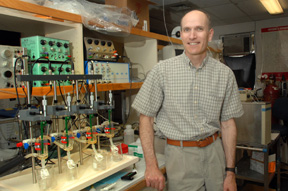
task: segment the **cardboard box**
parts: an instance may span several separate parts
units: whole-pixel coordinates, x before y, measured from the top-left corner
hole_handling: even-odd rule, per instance
[[[262,152],[253,151],[252,154],[250,161],[250,169],[255,171],[261,174],[264,174],[264,153]],[[276,168],[276,155],[274,154],[268,156],[269,163],[268,164],[268,173],[271,173],[275,172]]]
[[[120,8],[125,7],[129,8],[130,10],[135,12],[139,20],[139,21],[135,27],[136,28],[142,29],[142,30],[146,28],[147,30],[145,31],[150,31],[149,11],[149,4],[151,4],[152,3],[146,0],[105,0],[105,4],[109,5],[113,5]]]

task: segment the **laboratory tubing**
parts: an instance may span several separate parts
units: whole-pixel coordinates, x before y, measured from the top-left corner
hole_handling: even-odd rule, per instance
[[[70,151],[67,151],[67,157],[68,157],[66,169],[66,177],[67,181],[72,181],[77,179],[78,177],[78,164],[77,164],[72,160],[70,155]]]
[[[97,153],[93,153],[92,156],[92,165],[93,169],[97,171],[101,170],[105,170],[107,167],[107,158],[108,154],[106,150],[97,150]]]
[[[122,147],[121,143],[114,143],[113,145],[112,143],[110,147],[111,151],[111,160],[114,162],[118,162],[122,160],[123,158]]]

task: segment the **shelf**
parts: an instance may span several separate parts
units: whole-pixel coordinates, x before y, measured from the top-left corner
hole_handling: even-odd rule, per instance
[[[237,171],[236,178],[245,180],[257,182],[262,183],[264,183],[264,175],[255,171],[250,169],[250,158],[242,158],[237,164]],[[275,174],[276,173],[269,173],[268,177],[269,181],[270,182],[273,178]]]
[[[81,23],[82,25],[82,20],[80,15],[71,13],[42,6],[18,0],[0,0],[0,6],[25,12],[35,14],[37,14],[33,16],[44,19],[48,19],[60,22],[71,21],[75,23]],[[137,28],[132,28],[130,33],[131,35],[135,35],[141,37],[154,39],[162,41],[170,42],[171,39],[172,42],[178,44],[182,44],[182,41],[178,39],[170,37],[170,40],[168,37],[167,36],[154,33],[141,30]],[[130,39],[130,34],[128,37],[123,37],[128,39]],[[43,16],[38,16],[41,15]]]
[[[101,92],[101,91],[118,90],[123,90],[136,89],[140,89],[143,83],[144,82],[136,82],[132,83],[118,83],[102,84],[98,84],[97,86],[97,90]]]
[[[241,143],[237,142],[237,144],[236,148],[239,149],[256,151],[260,152],[264,152],[264,157],[265,158],[260,161],[264,160],[263,165],[263,167],[261,164],[261,168],[264,168],[263,171],[264,174],[255,171],[250,169],[250,161],[252,160],[249,156],[242,154],[242,158],[238,161],[236,165],[237,169],[236,178],[245,180],[252,181],[265,184],[264,185],[264,191],[268,191],[269,189],[269,185],[277,172],[277,184],[279,183],[280,184],[281,173],[280,172],[280,144],[279,140],[280,138],[280,134],[278,133],[271,133],[271,142],[265,145],[260,145],[256,146],[255,144],[251,143]],[[267,163],[269,162],[269,151],[276,149],[275,151],[276,157],[276,167],[275,172],[271,173],[268,173],[268,168],[269,168]],[[247,146],[243,146],[243,144],[245,145]]]
[[[55,18],[55,19],[59,21],[59,19],[63,21],[65,20],[72,21],[78,23],[82,23],[82,20],[80,15],[78,15],[62,11],[53,9],[46,7],[38,5],[31,3],[25,2],[18,0],[8,0],[10,1],[4,0],[0,0],[0,6],[4,7],[18,10],[30,13],[38,14],[47,16],[51,19]]]
[[[119,83],[101,84],[97,84],[97,88],[98,92],[106,91],[113,90],[111,91],[118,90],[140,89],[143,83],[143,82],[136,82],[132,83]],[[32,96],[41,96],[45,95],[49,96],[53,96],[53,87],[51,91],[49,87],[34,87],[32,92]],[[0,89],[0,99],[6,99],[17,98],[16,92],[15,88],[3,88],[5,89]],[[73,89],[72,85],[68,86],[61,86],[61,90],[63,94],[72,93]],[[24,90],[21,88],[17,88],[20,99],[26,97],[26,95],[24,91],[27,92],[25,87]],[[57,95],[60,95],[60,91],[58,86],[57,89]],[[94,92],[94,88],[90,85],[91,92]],[[84,92],[84,89],[81,91]]]
[[[131,30],[131,34],[140,36],[145,37],[146,37],[159,40],[163,41],[170,42],[170,40],[174,43],[178,44],[182,44],[182,41],[179,39],[174,38],[165,36],[166,35],[162,35],[154,33],[141,30],[137,28],[132,28]]]

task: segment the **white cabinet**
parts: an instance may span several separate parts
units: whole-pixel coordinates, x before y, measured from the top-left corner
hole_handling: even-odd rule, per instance
[[[70,41],[71,45],[71,54],[73,58],[75,65],[75,69],[77,74],[84,74],[83,63],[83,40],[82,23],[67,21],[59,19],[60,20],[54,20],[48,17],[36,15],[35,14],[17,10],[4,7],[0,7],[0,30],[10,31],[17,32],[21,33],[21,37],[27,37],[36,35],[49,37],[53,38],[57,38]],[[12,1],[13,3],[18,1]]]

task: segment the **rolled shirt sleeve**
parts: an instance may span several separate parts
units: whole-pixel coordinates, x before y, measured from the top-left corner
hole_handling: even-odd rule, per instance
[[[242,116],[244,112],[243,109],[239,94],[238,85],[237,85],[235,77],[232,71],[229,69],[230,71],[228,75],[228,80],[226,92],[223,103],[223,105],[220,120],[221,121],[226,121],[232,118],[237,118]]]
[[[137,95],[132,105],[132,109],[133,107],[138,112],[144,115],[151,117],[155,117],[157,114],[162,104],[164,97],[162,82],[163,81],[161,75],[158,70],[159,70],[159,64],[157,64],[149,73]]]

